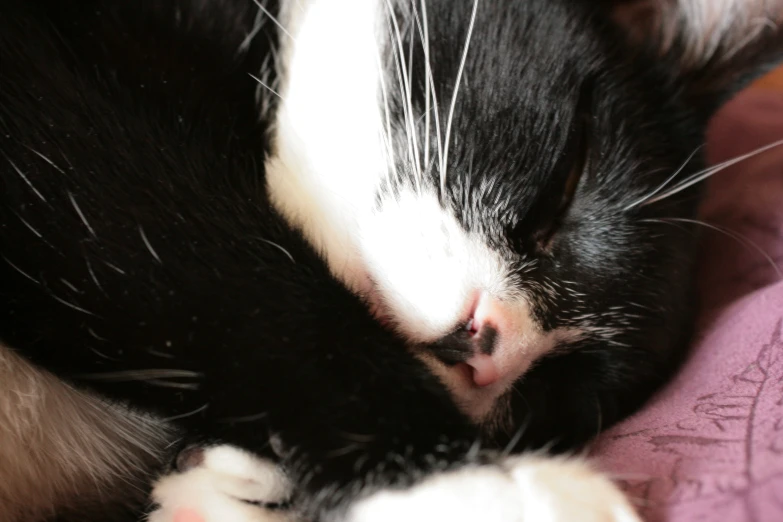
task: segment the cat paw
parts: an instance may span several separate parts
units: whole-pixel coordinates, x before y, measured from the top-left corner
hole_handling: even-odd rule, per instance
[[[428,522],[434,520],[447,520],[451,522],[587,522],[637,522],[641,520],[624,495],[610,480],[593,470],[583,461],[525,456],[508,458],[496,465],[468,466],[452,471],[437,474],[406,490],[385,490],[367,497],[349,510],[346,522]]]
[[[157,507],[148,517],[148,522],[296,522],[287,512],[270,506],[284,504],[290,498],[291,486],[287,478],[275,464],[229,446],[218,446],[209,448],[197,448],[185,450],[177,460],[179,472],[162,477],[154,486],[152,498]]]

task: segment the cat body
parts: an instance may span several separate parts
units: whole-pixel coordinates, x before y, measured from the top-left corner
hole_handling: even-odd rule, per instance
[[[491,473],[505,462],[497,451],[575,448],[638,407],[675,367],[689,336],[694,243],[689,228],[662,227],[658,219],[692,219],[699,199],[692,189],[665,196],[673,175],[699,171],[698,149],[712,111],[746,79],[776,60],[781,2],[725,3],[691,13],[672,1],[651,26],[634,25],[652,46],[633,46],[613,19],[635,19],[628,2],[613,11],[598,3],[532,0],[526,2],[305,0],[262,5],[236,0],[157,2],[26,2],[0,1],[0,193],[0,287],[5,368],[41,393],[69,399],[41,426],[0,433],[13,467],[43,470],[47,459],[21,459],[29,435],[44,456],[57,440],[82,440],[85,458],[64,467],[40,499],[31,491],[46,472],[30,472],[31,481],[4,486],[10,520],[30,520],[53,513],[81,520],[137,516],[146,501],[147,483],[189,443],[209,447],[158,484],[156,520],[168,520],[172,505],[198,501],[217,476],[253,477],[259,488],[248,493],[242,480],[228,496],[277,504],[291,501],[299,517],[374,520],[382,509],[361,503],[378,491],[428,482],[437,471],[460,483],[464,469]],[[265,521],[290,514],[231,502],[233,508]],[[615,490],[590,475],[611,500],[623,516],[633,517]],[[12,400],[6,415],[14,426],[30,412]],[[570,469],[571,463],[533,459],[532,468]],[[97,416],[77,417],[77,412],[100,410],[95,393],[112,402]],[[127,449],[120,460],[105,450],[108,441]],[[531,468],[523,457],[512,469]],[[766,15],[773,25],[752,25]],[[705,38],[718,46],[698,48]]]

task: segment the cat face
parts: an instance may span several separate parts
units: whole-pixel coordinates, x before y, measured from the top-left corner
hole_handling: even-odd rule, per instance
[[[476,421],[497,427],[512,419],[516,404],[569,387],[587,398],[655,381],[687,336],[694,239],[687,221],[695,215],[696,199],[691,191],[671,192],[700,166],[698,151],[710,111],[735,83],[726,79],[743,70],[720,53],[740,50],[730,15],[740,4],[724,1],[725,12],[708,2],[707,14],[694,3],[662,3],[652,24],[636,24],[629,40],[621,27],[649,4],[628,1],[613,9],[590,2],[475,2],[471,0],[411,2],[319,0],[287,14],[290,41],[284,46],[282,95],[267,182],[274,202],[324,254],[334,274],[367,300],[380,318],[411,341],[411,348],[449,388],[459,406]],[[661,54],[636,48],[640,33]],[[763,29],[745,45],[776,36],[774,30]],[[763,5],[783,13],[783,1]],[[705,37],[719,45],[705,48]]]

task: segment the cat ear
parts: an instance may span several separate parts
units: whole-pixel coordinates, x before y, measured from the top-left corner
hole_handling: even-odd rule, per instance
[[[626,32],[632,45],[641,46],[657,54],[656,58],[671,67],[676,80],[682,83],[692,100],[706,108],[718,105],[757,77],[770,70],[783,60],[783,0],[612,0],[613,16]]]

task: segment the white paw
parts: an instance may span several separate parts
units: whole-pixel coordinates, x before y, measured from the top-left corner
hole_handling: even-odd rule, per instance
[[[269,509],[248,502],[267,503],[282,503],[289,499],[291,488],[290,483],[280,469],[272,463],[230,446],[219,446],[205,449],[188,471],[168,475],[159,480],[153,489],[152,498],[159,507],[148,516],[149,522],[174,522],[177,514],[186,511],[198,513],[204,522],[294,522],[293,518],[283,511]]]
[[[408,490],[382,491],[362,500],[350,509],[346,522],[427,522],[438,520],[455,522],[641,522],[624,495],[606,478],[591,469],[583,461],[541,457],[521,456],[507,459],[497,465],[467,466],[454,471],[437,474]]]

